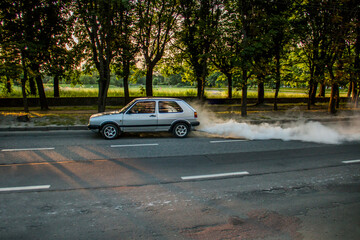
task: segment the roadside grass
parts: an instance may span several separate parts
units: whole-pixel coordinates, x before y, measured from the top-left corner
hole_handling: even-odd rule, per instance
[[[78,113],[69,113],[65,114],[61,113],[56,113],[58,114],[50,114],[45,116],[41,118],[32,118],[32,122],[33,121],[35,126],[49,126],[54,125],[52,126],[71,125],[86,125],[88,122],[91,115],[91,113],[80,114]]]
[[[160,86],[153,86],[153,95],[160,97],[197,97],[197,89],[194,87],[182,87]],[[73,86],[62,84],[60,88],[60,97],[98,97],[98,89],[96,85]],[[281,88],[279,94],[279,98],[290,98],[307,97],[307,90],[300,88]],[[227,98],[228,95],[227,88],[205,88],[205,96],[208,98]],[[144,86],[138,85],[132,85],[129,89],[130,97],[141,97],[145,96],[145,90]],[[124,91],[122,87],[111,86],[108,91],[108,97],[124,97]],[[0,92],[0,97],[6,98],[4,97],[22,98],[21,87],[14,86],[11,94]],[[248,98],[257,98],[257,88],[253,87],[248,89]],[[273,98],[275,94],[275,89],[265,89],[265,98]],[[49,85],[45,85],[46,97],[52,97],[54,96],[52,87]],[[241,98],[242,93],[234,88],[233,93],[233,98]],[[340,93],[341,97],[345,97],[348,91],[344,90],[341,90]],[[327,90],[326,97],[330,96],[330,90]],[[33,95],[28,97],[34,97]]]
[[[82,113],[76,110],[72,110],[69,108],[65,110],[60,110],[58,109],[54,112],[46,112],[33,109],[28,113],[23,112],[14,110],[10,111],[2,110],[0,113],[0,124],[4,125],[27,126],[31,124],[33,126],[50,126],[83,125],[87,125],[89,118],[92,114],[97,111],[83,111]],[[30,122],[21,122],[17,121],[17,117],[24,116],[26,115],[30,118]]]

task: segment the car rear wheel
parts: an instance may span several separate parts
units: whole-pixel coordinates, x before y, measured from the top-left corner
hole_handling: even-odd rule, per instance
[[[113,139],[117,138],[119,134],[119,130],[117,126],[114,124],[107,124],[105,125],[104,125],[101,131],[102,136],[106,139]]]
[[[188,125],[185,123],[178,123],[174,126],[173,131],[173,135],[180,138],[183,138],[187,136],[190,130]]]

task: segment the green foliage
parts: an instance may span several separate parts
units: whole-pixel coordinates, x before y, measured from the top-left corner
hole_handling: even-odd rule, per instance
[[[61,97],[98,97],[98,89],[97,85],[79,85],[73,86],[70,84],[60,84]],[[193,87],[176,87],[164,85],[154,85],[154,96],[165,97],[197,97],[197,90]],[[307,97],[307,88],[298,88],[284,85],[278,96],[280,97],[288,98]],[[227,89],[223,88],[213,88],[207,87],[205,90],[205,96],[208,98],[227,98]],[[141,85],[130,85],[130,97],[140,97],[145,95],[145,88]],[[109,97],[123,97],[124,93],[123,88],[114,86],[110,86],[108,94]],[[21,88],[14,86],[11,95],[0,91],[0,97],[14,97],[18,98],[21,97]],[[267,84],[265,88],[265,98],[273,98],[274,94],[274,90],[272,84]],[[249,84],[248,98],[257,98],[257,89],[256,84],[254,85]],[[53,97],[52,84],[45,84],[46,93],[48,97]],[[234,91],[233,96],[235,98],[241,98],[241,91]],[[343,89],[339,92],[341,97],[346,97],[347,93],[347,89]],[[328,97],[330,93],[330,88],[326,93]]]
[[[125,82],[130,81],[130,95],[143,95],[149,86],[154,86],[154,95],[200,95],[226,97],[226,91],[208,91],[205,87],[226,88],[228,84],[234,87],[233,97],[240,96],[238,91],[246,85],[249,89],[249,97],[256,95],[256,86],[262,82],[269,89],[268,96],[274,94],[272,90],[282,86],[287,93],[291,88],[301,88],[302,94],[317,93],[319,87],[334,84],[344,87],[355,84],[356,91],[360,87],[360,57],[359,2],[354,0],[319,1],[315,0],[304,1],[286,0],[263,1],[255,0],[177,0],[171,1],[149,0],[127,0],[119,1],[105,0],[47,1],[43,0],[25,1],[2,0],[0,4],[0,86],[2,97],[17,95],[23,79],[26,96],[34,90],[29,83],[30,78],[40,80],[38,85],[47,84],[44,91],[48,97],[54,95],[55,79],[60,79],[60,97],[71,96],[77,92],[82,95],[119,96],[124,95]],[[154,72],[152,81],[146,80],[146,69]],[[173,87],[189,87],[185,91]],[[35,90],[35,94],[41,94],[41,89]],[[66,89],[61,84],[68,84]],[[78,86],[84,87],[79,91]]]

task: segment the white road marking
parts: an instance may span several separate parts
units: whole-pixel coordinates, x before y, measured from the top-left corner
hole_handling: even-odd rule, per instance
[[[48,150],[52,150],[56,149],[52,147],[50,148],[31,148],[15,149],[3,149],[0,151],[5,152],[21,151],[37,151]]]
[[[34,190],[48,189],[52,186],[50,185],[40,185],[36,186],[28,186],[14,187],[0,188],[0,192],[17,191]]]
[[[210,143],[225,143],[234,142],[238,142],[249,141],[247,140],[220,140],[216,141],[210,141]]]
[[[212,178],[216,178],[232,176],[240,176],[247,175],[250,173],[246,171],[242,171],[244,172],[235,172],[225,173],[213,174],[205,175],[189,176],[185,176],[180,178],[183,180],[190,180],[201,179]]]
[[[157,143],[153,143],[155,144],[137,144],[121,145],[111,145],[112,148],[121,147],[136,147],[151,146],[156,146],[160,145]]]
[[[356,163],[360,163],[360,160],[350,160],[348,161],[342,161],[342,163],[347,164]]]

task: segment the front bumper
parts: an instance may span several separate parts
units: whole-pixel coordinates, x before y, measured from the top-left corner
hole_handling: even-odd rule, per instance
[[[88,128],[88,129],[93,130],[99,129],[99,126],[97,125],[90,125],[89,123]]]
[[[88,129],[94,132],[99,132],[100,128],[99,126],[95,125],[88,125]]]

